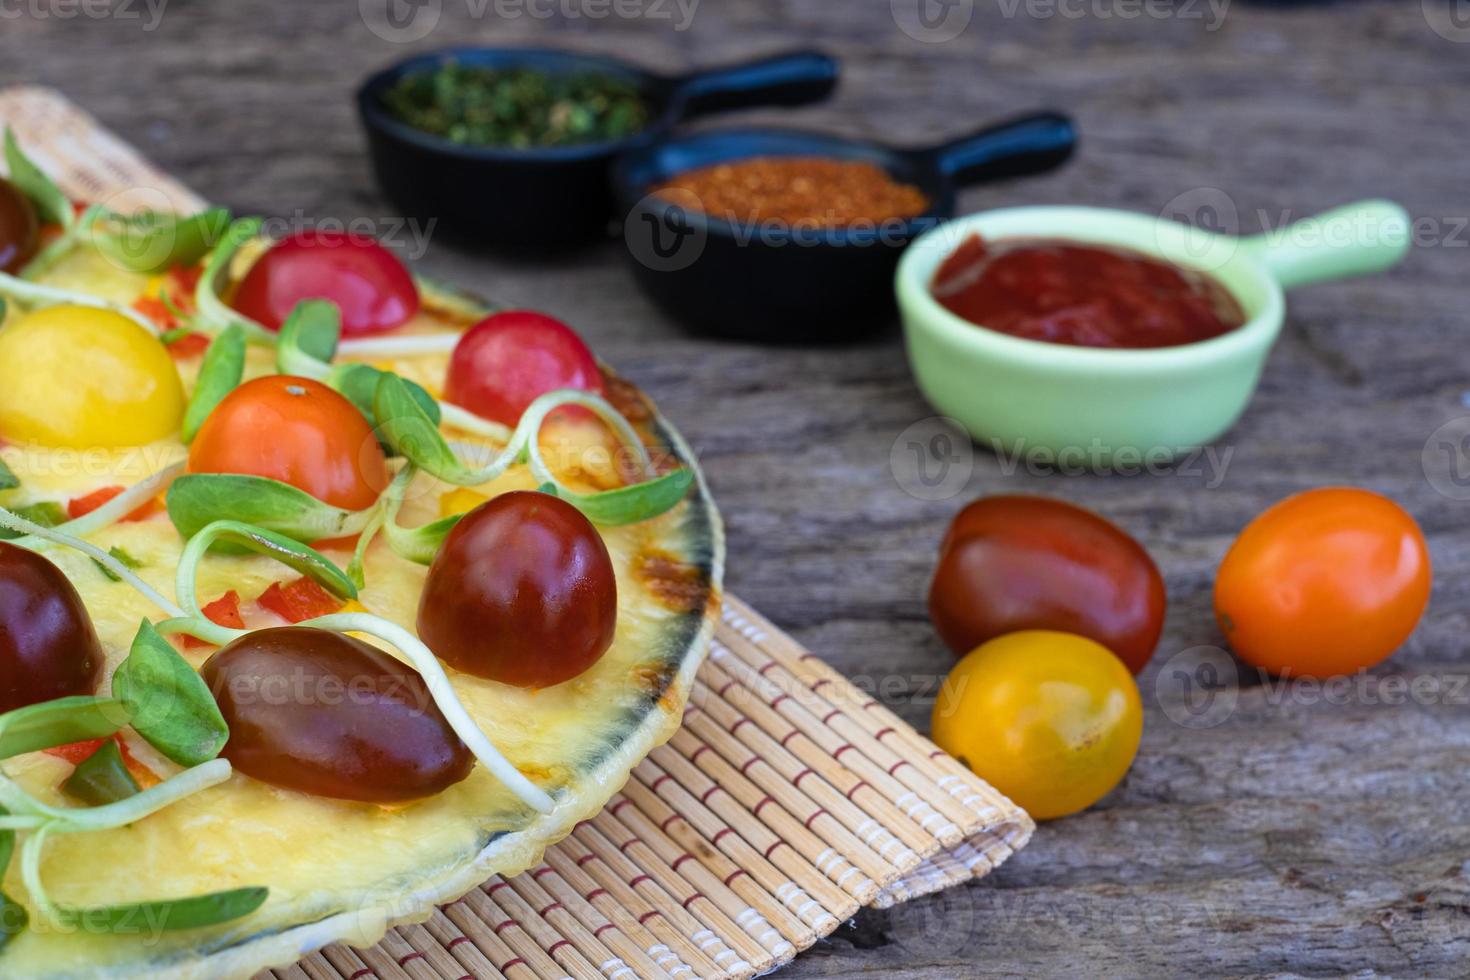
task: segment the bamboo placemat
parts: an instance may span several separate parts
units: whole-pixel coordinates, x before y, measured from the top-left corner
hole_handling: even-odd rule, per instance
[[[420,924],[397,927],[372,949],[325,948],[293,966],[263,973],[257,980],[473,980],[745,978],[780,967],[866,905],[883,908],[983,876],[1026,843],[1034,826],[1023,811],[739,600],[728,596],[709,657],[700,671],[680,732],[641,763],[604,810],[547,853],[542,865],[509,880],[496,877]],[[54,91],[16,87],[0,91],[0,121],[12,125],[28,151],[76,198],[198,208],[199,199]]]

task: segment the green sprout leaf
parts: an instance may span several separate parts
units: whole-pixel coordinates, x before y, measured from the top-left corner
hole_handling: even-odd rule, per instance
[[[117,742],[109,738],[92,755],[81,761],[61,787],[65,793],[90,806],[100,806],[130,797],[140,792],[140,788],[127,768]]]
[[[147,211],[130,216],[107,212],[88,231],[98,250],[112,262],[133,273],[160,273],[176,265],[191,266],[199,261],[222,236],[230,222],[230,212],[222,208],[212,208],[189,217]]]
[[[379,424],[375,403],[376,394],[381,379],[390,373],[367,364],[359,363],[344,363],[333,368],[328,383],[355,404],[375,427]],[[400,376],[394,375],[433,425],[437,427],[442,420],[441,407],[431,394],[421,386]]]
[[[4,462],[3,459],[0,459],[0,491],[8,490],[17,488],[21,485],[20,481]],[[0,319],[3,319],[3,314],[0,314]]]
[[[184,538],[191,538],[208,525],[221,520],[233,520],[280,533],[303,543],[348,536],[360,532],[367,519],[365,514],[336,508],[293,486],[264,477],[227,474],[185,474],[172,483],[166,498],[168,514]]]
[[[357,590],[350,577],[329,559],[309,546],[277,532],[232,520],[219,520],[203,528],[192,538],[181,561],[181,570],[185,561],[197,561],[193,554],[200,555],[216,542],[223,541],[272,558],[311,579],[337,597],[344,599],[357,599]]]
[[[11,512],[24,519],[45,528],[53,528],[67,522],[68,515],[59,503],[54,501],[43,501],[27,505],[10,508]],[[8,540],[24,536],[19,533],[0,527],[0,540]]]
[[[694,479],[692,470],[681,468],[648,482],[592,494],[576,494],[562,491],[558,494],[578,508],[594,523],[606,526],[615,526],[641,522],[670,510],[684,498]]]
[[[31,705],[0,715],[0,759],[66,744],[111,736],[130,720],[126,705],[118,699],[87,696],[71,696]]]
[[[234,220],[210,255],[196,289],[195,296],[198,322],[214,331],[221,331],[233,324],[240,326],[247,339],[266,345],[273,345],[277,337],[261,325],[228,307],[220,296],[226,286],[231,262],[244,244],[258,234],[263,224],[259,217]]]
[[[205,353],[196,386],[183,418],[182,435],[184,443],[191,443],[209,415],[227,395],[239,385],[244,375],[246,352],[246,341],[244,331],[238,324],[231,324],[216,336]]]
[[[108,554],[125,568],[135,570],[142,567],[142,563],[128,552],[119,546],[114,546],[108,550]],[[94,558],[92,561],[94,565],[105,577],[114,582],[122,582],[122,577],[106,565]]]
[[[229,736],[228,726],[201,675],[145,620],[135,637],[128,656],[113,675],[113,691],[130,712],[132,727],[164,756],[182,766],[194,766],[216,758]]]
[[[133,935],[164,931],[179,931],[215,925],[237,919],[256,911],[268,898],[268,889],[264,887],[244,887],[181,899],[117,905],[105,907],[83,908],[58,905],[55,910],[61,923],[67,926],[126,935]]]
[[[75,216],[70,199],[39,167],[24,154],[12,130],[7,127],[4,140],[4,153],[11,182],[31,200],[43,221],[58,223],[69,230],[74,223]]]
[[[277,339],[277,365],[279,373],[323,380],[336,351],[340,336],[341,313],[336,304],[324,299],[308,299],[297,304],[282,325]]]
[[[28,914],[24,908],[0,890],[0,952],[8,942],[26,928],[29,922]],[[3,878],[13,855],[15,844],[15,831],[7,829],[0,832],[0,878]],[[0,816],[8,815],[10,811],[0,806]]]
[[[416,563],[425,565],[431,564],[447,536],[460,521],[464,515],[452,515],[419,527],[410,529],[398,526],[395,520],[385,523],[385,534],[391,548],[399,556]]]
[[[496,464],[478,472],[463,466],[440,432],[437,420],[427,412],[405,380],[393,374],[383,372],[378,378],[373,400],[373,411],[381,436],[399,453],[419,468],[452,484],[470,486],[485,482],[507,469],[514,456],[507,451]]]

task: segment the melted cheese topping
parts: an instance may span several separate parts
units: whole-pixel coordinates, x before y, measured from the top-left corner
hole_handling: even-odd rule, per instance
[[[173,898],[246,885],[268,885],[270,900],[257,914],[214,929],[159,934],[141,922],[139,938],[55,932],[33,915],[31,926],[0,952],[0,975],[61,976],[93,971],[139,959],[153,962],[381,902],[385,895],[407,894],[483,848],[494,834],[524,828],[534,816],[480,766],[469,778],[431,799],[395,809],[341,802],[277,788],[237,773],[231,779],[127,828],[100,833],[51,835],[42,869],[53,901],[84,906]],[[549,791],[586,789],[577,782],[651,709],[676,713],[680,705],[649,706],[668,679],[664,661],[691,610],[663,602],[640,573],[645,556],[686,553],[681,521],[688,502],[661,518],[628,527],[600,528],[616,568],[619,612],[615,643],[584,675],[553,688],[530,691],[451,672],[455,689],[478,724],[511,762]],[[135,449],[81,453],[9,445],[0,454],[23,482],[20,489],[0,494],[0,505],[71,499],[105,486],[130,485],[187,455],[181,443],[171,440]],[[129,586],[110,581],[88,558],[66,548],[45,552],[78,587],[108,656],[107,678],[125,655],[142,619],[162,619],[161,612]],[[581,491],[604,489],[620,482],[611,461],[615,444],[594,424],[553,425],[542,436],[546,457],[559,476]],[[413,631],[426,569],[395,556],[381,538],[370,547],[360,605]],[[137,574],[170,597],[183,543],[165,514],[145,521],[119,524],[89,536],[101,548],[121,547],[140,562]],[[251,601],[274,582],[292,579],[296,573],[262,556],[209,556],[198,576],[201,603],[235,590],[251,627],[282,624]],[[46,281],[129,303],[141,293],[144,280],[126,275],[93,255],[78,252],[53,271]],[[56,789],[71,767],[39,752],[5,762],[5,770],[41,800],[72,806]],[[459,490],[421,474],[412,487],[400,521],[411,527],[440,516],[443,497]],[[448,358],[417,357],[380,364],[439,392]],[[486,496],[535,486],[525,467],[518,466],[474,492]],[[247,377],[274,371],[273,352],[252,347]],[[177,771],[129,732],[129,746],[161,772]],[[28,897],[13,862],[3,890],[20,902]],[[409,330],[444,331],[443,323],[424,313]],[[198,359],[179,365],[187,389],[193,389]],[[211,650],[185,651],[197,668]],[[345,567],[351,553],[333,550],[331,557]]]

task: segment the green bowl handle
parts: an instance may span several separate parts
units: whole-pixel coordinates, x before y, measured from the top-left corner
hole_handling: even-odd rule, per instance
[[[1410,218],[1404,209],[1396,203],[1380,198],[1352,203],[1296,222],[1284,228],[1241,239],[1241,246],[1252,253],[1275,277],[1284,289],[1382,271],[1400,262],[1410,246]]]

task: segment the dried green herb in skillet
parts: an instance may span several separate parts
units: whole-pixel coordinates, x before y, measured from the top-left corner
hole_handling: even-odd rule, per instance
[[[620,139],[642,130],[649,120],[649,108],[631,82],[607,74],[555,74],[527,69],[495,69],[468,67],[450,62],[436,69],[405,76],[384,94],[385,107],[401,122],[461,144],[518,148],[562,146]]]

